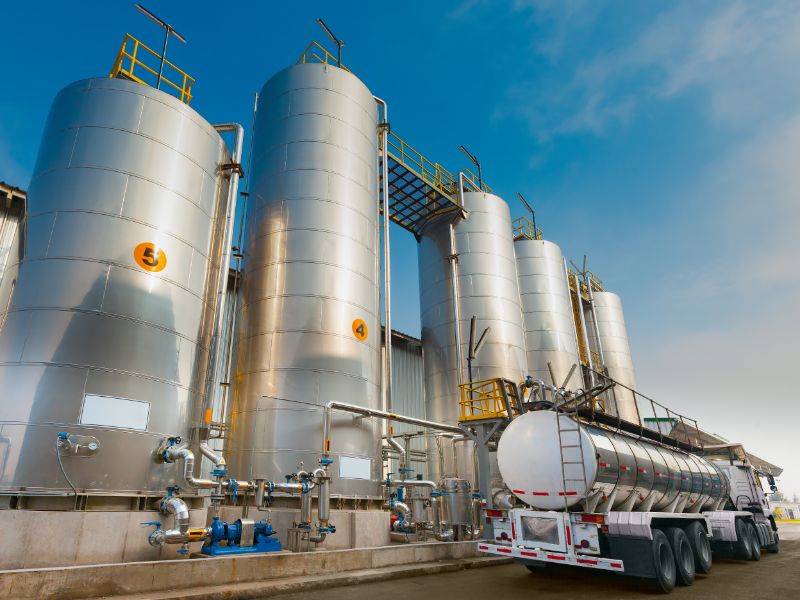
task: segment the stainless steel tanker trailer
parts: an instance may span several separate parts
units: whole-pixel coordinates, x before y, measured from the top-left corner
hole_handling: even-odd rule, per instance
[[[572,415],[545,409],[526,413],[511,421],[499,440],[496,457],[505,483],[524,507],[485,510],[494,538],[478,544],[480,552],[511,557],[534,571],[551,563],[604,570],[650,579],[665,593],[677,585],[692,585],[696,572],[709,573],[714,556],[724,555],[744,560],[760,560],[761,550],[779,552],[778,532],[760,481],[740,444],[716,446],[695,454],[667,444],[578,419]]]

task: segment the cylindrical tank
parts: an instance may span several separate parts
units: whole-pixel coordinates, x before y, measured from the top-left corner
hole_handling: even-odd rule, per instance
[[[477,316],[477,338],[490,327],[484,344],[473,362],[472,377],[474,381],[502,377],[517,382],[523,379],[527,370],[521,308],[509,207],[500,197],[488,193],[470,192],[464,194],[464,204],[469,217],[455,221],[455,251],[457,255],[458,287],[462,365],[458,366],[451,269],[449,260],[451,255],[450,218],[442,218],[428,223],[422,230],[419,249],[419,264],[422,336],[427,414],[430,420],[456,425],[460,415],[460,394],[458,369],[461,368],[465,383],[469,380],[467,363],[471,318]],[[449,458],[453,455],[447,437],[432,441],[429,447],[431,478],[435,480],[443,476],[462,476]]]
[[[604,363],[610,377],[628,388],[636,389],[635,375],[621,299],[617,294],[605,291],[593,292],[594,315],[591,310],[587,310],[586,316],[590,347],[596,351],[601,351]],[[640,423],[636,398],[631,390],[618,385],[613,388],[613,393],[608,393],[607,412],[633,423]],[[596,314],[596,325],[599,336],[599,344],[595,333],[594,316]]]
[[[578,351],[576,332],[563,255],[559,246],[547,240],[518,239],[514,242],[525,331],[527,354],[528,375],[536,379],[572,390],[584,387]],[[552,383],[548,363],[552,368],[556,381]],[[574,364],[575,369],[567,382],[566,378]]]
[[[437,491],[440,495],[442,502],[442,519],[450,525],[471,525],[473,522],[473,508],[471,488],[469,482],[463,479],[446,477],[441,480],[438,485]]]
[[[29,191],[25,255],[0,336],[0,421],[2,425],[2,490],[23,490],[25,494],[70,490],[56,456],[56,435],[61,431],[98,441],[99,448],[88,456],[63,456],[63,470],[77,489],[86,493],[123,495],[162,494],[167,486],[175,485],[180,466],[159,464],[152,456],[163,436],[191,437],[191,425],[202,406],[210,340],[213,325],[227,186],[219,167],[230,160],[226,145],[214,128],[189,107],[164,92],[130,81],[102,78],[71,83],[58,94],[51,109]]]
[[[241,477],[282,480],[286,474],[315,467],[321,453],[323,406],[332,399],[380,409],[379,246],[377,176],[377,105],[371,92],[354,74],[334,66],[308,63],[291,66],[272,77],[260,92],[254,136],[252,181],[246,227],[246,241],[233,406],[227,455],[230,470]],[[331,445],[332,494],[380,497],[380,423],[334,410]]]
[[[727,499],[731,487],[727,478],[714,463],[688,453],[592,425],[576,423],[570,416],[560,414],[562,432],[560,441],[555,411],[533,411],[516,418],[504,431],[498,445],[498,463],[505,483],[518,498],[527,504],[545,510],[557,510],[575,506],[586,498],[596,501],[607,510],[644,510],[676,512],[696,512],[702,509],[714,509]],[[582,447],[583,465],[577,439]]]

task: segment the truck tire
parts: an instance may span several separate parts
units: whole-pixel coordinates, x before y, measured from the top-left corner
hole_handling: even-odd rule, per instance
[[[699,522],[695,521],[687,526],[685,530],[688,539],[693,552],[695,563],[695,569],[697,573],[707,574],[710,572],[713,560],[712,555],[711,545],[705,529]]]
[[[736,518],[735,525],[736,540],[732,546],[734,557],[739,560],[750,560],[752,556],[752,540],[747,523],[742,518]]]
[[[681,527],[672,527],[665,530],[673,553],[676,567],[676,581],[679,585],[686,586],[692,585],[695,579],[695,561],[693,549],[685,532]]]
[[[676,565],[674,556],[666,535],[662,530],[653,530],[653,538],[651,547],[655,574],[654,581],[658,589],[665,593],[672,591],[676,582]]]
[[[772,544],[766,546],[765,549],[768,553],[774,554],[778,554],[780,550],[780,541],[777,532],[773,532],[775,536],[775,542]]]
[[[756,526],[752,523],[748,523],[748,528],[750,531],[752,542],[752,546],[751,561],[761,561],[761,544],[760,540]]]

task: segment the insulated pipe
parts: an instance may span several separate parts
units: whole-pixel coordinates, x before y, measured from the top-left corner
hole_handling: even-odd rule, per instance
[[[221,482],[205,479],[195,478],[193,474],[194,466],[194,454],[189,448],[172,446],[166,449],[165,456],[166,462],[174,462],[180,459],[184,460],[184,466],[183,475],[188,487],[196,489],[204,489],[217,488]]]
[[[207,458],[213,463],[215,467],[225,467],[226,463],[224,457],[220,454],[215,453],[208,445],[207,442],[202,442],[199,447],[201,454]]]
[[[439,541],[453,541],[455,534],[453,527],[444,531],[442,528],[441,513],[441,503],[440,498],[433,498],[431,504],[433,516],[433,533],[435,538]]]
[[[322,454],[327,457],[330,453],[330,434],[332,415],[332,410],[335,409],[371,417],[381,418],[451,433],[462,435],[464,431],[458,427],[436,422],[406,416],[393,413],[345,403],[335,401],[331,401],[326,404],[323,416],[323,431]]]
[[[389,131],[388,104],[383,100],[374,95],[375,101],[382,107],[383,115],[383,122],[379,124],[381,147],[381,174],[383,183],[381,192],[383,209],[382,221],[383,225],[384,301],[384,325],[385,329],[384,342],[385,354],[383,378],[385,390],[386,410],[392,411],[392,371],[393,367],[391,333],[392,333],[391,308],[390,222],[388,175],[388,135]]]
[[[176,528],[183,534],[186,534],[188,530],[190,517],[188,508],[185,502],[180,498],[175,496],[171,496],[164,501],[162,505],[162,511],[166,513],[174,516]]]
[[[208,375],[205,393],[204,408],[201,418],[203,427],[207,427],[210,420],[206,414],[212,402],[216,380],[216,373],[221,352],[219,347],[221,333],[224,327],[227,283],[235,220],[244,136],[244,128],[239,123],[223,123],[212,126],[218,133],[234,131],[234,146],[231,158],[232,167],[225,210],[225,227],[223,235],[222,246],[223,251],[219,267],[219,278],[217,286],[217,314],[212,336]],[[222,415],[223,421],[226,416]]]
[[[455,326],[455,347],[456,361],[458,366],[457,371],[458,383],[460,387],[464,383],[463,368],[462,342],[461,335],[461,318],[458,276],[458,254],[456,245],[455,230],[452,221],[449,226],[450,254],[448,258],[450,262],[451,278],[451,292],[453,299],[453,315]],[[463,202],[463,197],[459,202]]]
[[[401,445],[393,436],[393,427],[390,425],[387,432],[387,441],[388,445],[396,450],[399,454],[399,465],[401,469],[407,468],[408,464],[408,460],[406,448]],[[404,479],[405,472],[400,471],[401,479]]]

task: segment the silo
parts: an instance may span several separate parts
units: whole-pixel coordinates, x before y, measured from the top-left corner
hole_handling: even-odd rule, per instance
[[[230,469],[243,478],[283,479],[286,474],[317,467],[321,449],[323,406],[332,399],[380,409],[379,256],[377,166],[377,105],[369,89],[349,71],[329,65],[310,63],[291,66],[272,77],[260,92],[254,135],[252,184],[249,201],[234,395],[229,442],[226,451]],[[334,411],[331,440],[333,495],[379,497],[380,486],[380,423]]]
[[[586,311],[586,316],[590,347],[601,355],[610,377],[628,388],[636,389],[635,375],[621,300],[617,294],[605,291],[594,291],[592,304],[595,309]],[[617,384],[613,389],[607,411],[624,419],[636,423],[640,422],[636,399],[632,391]],[[596,314],[596,335],[594,323]]]
[[[464,194],[464,206],[468,213],[467,219],[458,218],[453,222],[455,253],[457,257],[457,304],[454,305],[452,272],[449,259],[451,255],[450,218],[440,218],[425,225],[420,240],[419,257],[422,338],[424,359],[427,414],[430,420],[456,425],[460,414],[459,367],[465,382],[469,380],[467,361],[471,318],[476,316],[478,336],[488,327],[486,341],[473,362],[473,381],[501,377],[520,382],[527,371],[522,315],[509,207],[501,198],[489,193],[469,192]],[[431,478],[456,475],[451,442],[440,438],[429,446]],[[456,349],[456,322],[453,309],[457,307],[463,364],[459,365]]]
[[[514,241],[525,331],[528,374],[535,379],[560,386],[566,382],[565,389],[572,390],[584,387],[571,302],[564,261],[560,247],[550,241],[522,238]],[[548,363],[551,367],[556,381],[552,383]],[[568,382],[566,379],[573,365],[576,367]]]
[[[152,456],[164,436],[189,438],[202,401],[215,306],[227,184],[220,167],[231,160],[226,145],[214,128],[185,104],[161,91],[129,81],[103,78],[85,80],[69,85],[57,95],[49,115],[28,195],[25,254],[0,335],[0,420],[4,454],[0,487],[3,493],[24,490],[25,495],[70,492],[68,478],[79,493],[125,496],[163,495],[167,486],[176,485],[179,466],[159,464]],[[55,442],[60,431],[81,437],[86,455],[63,456],[60,468]]]

